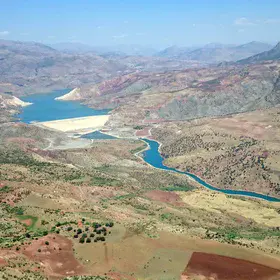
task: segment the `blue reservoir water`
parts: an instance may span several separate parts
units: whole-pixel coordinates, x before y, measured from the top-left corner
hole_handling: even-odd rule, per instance
[[[35,94],[25,97],[20,98],[24,101],[34,103],[31,105],[23,108],[22,112],[15,116],[19,118],[22,122],[29,123],[33,121],[37,121],[38,122],[56,120],[71,118],[82,117],[97,115],[101,115],[108,114],[109,110],[95,110],[88,107],[77,102],[69,101],[65,101],[55,100],[55,98],[68,93],[71,89],[65,89],[63,90],[57,90],[49,93],[43,94]]]
[[[177,170],[178,169],[168,167],[163,164],[164,159],[159,152],[159,143],[155,141],[147,139],[141,139],[144,141],[149,145],[149,149],[143,152],[143,159],[148,163],[154,167],[157,168],[164,170],[176,172],[180,174],[184,174],[187,175],[192,178],[197,182],[207,188],[211,190],[216,191],[230,195],[237,195],[246,196],[250,197],[263,199],[272,202],[280,202],[280,199],[270,196],[253,192],[249,191],[222,189],[217,188],[207,183],[195,175],[188,172],[185,172]]]
[[[94,131],[94,132],[82,135],[80,138],[93,139],[97,139],[95,140],[102,139],[117,139],[117,138],[110,135],[105,134],[100,132],[101,131]]]
[[[16,116],[23,122],[28,123],[35,121],[39,122],[71,118],[99,115],[108,114],[109,110],[95,110],[88,107],[77,102],[55,100],[55,98],[68,93],[71,89],[66,89],[62,90],[58,90],[44,94],[36,94],[21,98],[24,101],[34,103],[31,105],[23,108],[22,112]],[[280,202],[280,199],[262,194],[247,191],[235,190],[226,190],[217,188],[207,183],[195,175],[188,172],[180,171],[174,168],[167,167],[163,163],[164,158],[160,155],[158,142],[146,139],[142,139],[151,147],[143,153],[143,159],[148,163],[156,168],[164,170],[171,171],[187,175],[205,187],[209,189],[231,195],[238,195],[259,198],[269,201]],[[109,136],[98,131],[81,136],[84,138],[93,139],[115,139],[115,137]]]

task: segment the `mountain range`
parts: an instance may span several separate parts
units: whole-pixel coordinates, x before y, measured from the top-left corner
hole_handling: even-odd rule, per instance
[[[77,53],[94,52],[95,54],[102,55],[109,53],[113,53],[120,54],[124,56],[150,56],[154,55],[157,51],[157,50],[151,47],[148,47],[135,44],[133,45],[126,45],[104,46],[93,46],[77,42],[64,42],[60,43],[56,43],[49,46],[59,51],[71,53]]]
[[[275,47],[267,51],[262,52],[255,55],[242,60],[238,61],[238,63],[243,64],[257,63],[260,62],[270,60],[279,60],[280,58],[280,41]]]
[[[109,53],[105,48],[102,55],[89,51],[80,44],[80,52],[72,52],[60,51],[48,46],[38,43],[0,40],[0,92],[5,93],[12,93],[18,96],[43,91],[62,88],[71,88],[80,87],[81,85],[99,83],[106,80],[136,72],[160,72],[206,67],[212,64],[217,64],[218,61],[238,60],[238,64],[244,64],[279,58],[279,44],[274,48],[267,51],[270,47],[267,43],[253,42],[239,46],[225,45],[214,43],[206,45],[202,48],[196,49],[186,49],[173,46],[163,51],[156,56],[144,56],[128,55],[117,50],[113,50]],[[244,57],[249,59],[241,60]]]
[[[186,63],[169,59],[156,57],[128,56],[117,55],[114,53],[107,55],[98,55],[93,52],[79,53],[72,53],[62,52],[42,44],[31,42],[24,42],[0,40],[0,92],[12,92],[19,95],[27,93],[37,92],[61,88],[73,88],[83,84],[100,82],[106,79],[136,71],[152,71],[155,69],[159,71],[182,69],[193,65],[186,65]]]
[[[235,61],[255,55],[262,52],[267,51],[273,47],[269,44],[254,41],[249,43],[241,45],[226,45],[214,43],[205,45],[204,47],[198,48],[183,48],[175,46],[170,47],[156,54],[161,57],[167,57],[175,59],[184,60],[190,60],[201,61],[209,63],[218,63],[224,61]]]

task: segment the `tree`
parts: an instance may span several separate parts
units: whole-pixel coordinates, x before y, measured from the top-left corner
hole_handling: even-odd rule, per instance
[[[91,243],[91,239],[89,238],[87,238],[86,241],[86,243]]]
[[[77,230],[77,234],[83,233],[82,232],[82,230],[80,228]]]
[[[71,231],[73,229],[70,225],[67,229],[67,231]]]
[[[84,243],[85,241],[85,240],[82,236],[79,240],[79,243]]]
[[[45,245],[49,245],[49,242],[47,241],[45,241]]]

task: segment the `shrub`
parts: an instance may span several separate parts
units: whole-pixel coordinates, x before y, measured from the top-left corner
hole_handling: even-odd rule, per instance
[[[26,238],[30,238],[31,237],[30,233],[27,233],[25,234]]]
[[[71,231],[73,229],[70,225],[67,229],[67,231]]]
[[[45,245],[49,245],[49,242],[47,241],[46,240]]]
[[[91,232],[90,237],[94,237],[95,235],[96,234],[92,233]]]
[[[38,249],[38,252],[41,252],[41,249]]]
[[[83,233],[82,232],[82,230],[80,228],[77,230],[77,234]]]
[[[86,241],[86,243],[91,243],[91,239],[89,238],[87,238]]]
[[[79,243],[84,243],[85,241],[85,240],[82,236],[79,240]]]
[[[78,238],[78,234],[76,234],[75,233],[74,238]]]
[[[83,238],[86,238],[87,236],[86,232],[85,234],[84,232],[82,235]]]

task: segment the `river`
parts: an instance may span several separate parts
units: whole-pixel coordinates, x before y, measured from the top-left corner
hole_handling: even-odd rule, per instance
[[[55,100],[55,98],[64,94],[70,91],[68,88],[64,90],[59,90],[44,94],[36,94],[21,98],[24,101],[34,103],[31,105],[23,108],[22,112],[16,116],[22,121],[26,123],[30,123],[36,121],[46,121],[63,119],[107,114],[110,110],[95,110],[88,107],[77,102]],[[216,191],[230,195],[237,195],[250,197],[263,199],[272,202],[280,202],[280,199],[270,196],[253,192],[240,190],[220,189],[213,186],[207,183],[197,176],[191,173],[181,171],[174,168],[168,167],[163,164],[164,159],[159,152],[159,143],[155,141],[147,139],[141,139],[149,145],[149,148],[142,153],[144,161],[156,168],[181,174],[184,174],[190,177],[203,186],[211,190]],[[93,139],[113,139],[115,138],[97,131],[83,136],[84,138]]]
[[[235,195],[244,196],[263,199],[272,202],[280,202],[280,199],[270,196],[249,191],[238,190],[224,189],[220,189],[213,186],[207,183],[197,176],[191,173],[178,170],[174,168],[168,167],[163,164],[164,159],[161,155],[159,151],[159,143],[155,141],[147,139],[141,139],[144,141],[149,145],[149,148],[143,152],[142,151],[143,158],[147,163],[156,168],[168,171],[172,171],[180,174],[184,174],[190,177],[200,184],[201,185],[211,190],[216,191],[230,195]]]

